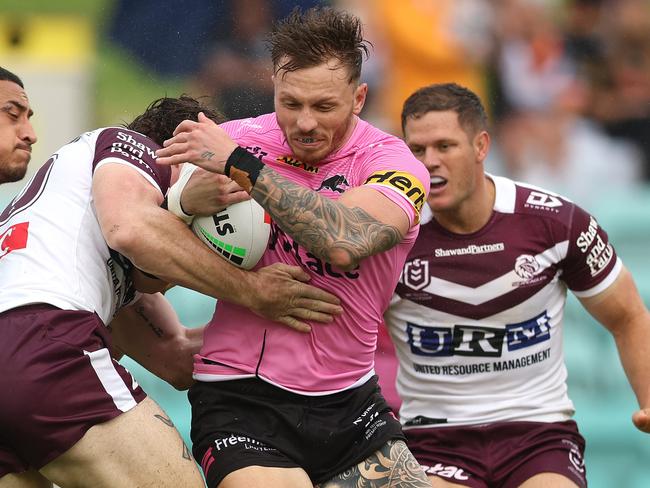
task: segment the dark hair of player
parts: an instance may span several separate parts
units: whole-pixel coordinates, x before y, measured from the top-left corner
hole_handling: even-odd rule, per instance
[[[478,96],[470,90],[454,83],[447,83],[443,84],[433,84],[419,89],[407,98],[404,103],[401,118],[402,129],[403,133],[408,118],[417,119],[432,111],[452,111],[457,113],[460,126],[469,134],[473,135],[488,128],[488,119],[484,108]]]
[[[368,55],[369,42],[363,39],[361,20],[346,12],[327,7],[316,7],[303,11],[296,7],[289,16],[275,23],[266,40],[270,48],[275,75],[281,71],[288,72],[317,66],[332,59],[338,60],[340,64],[348,69],[350,82],[359,80],[364,55]]]
[[[138,116],[131,122],[124,126],[128,129],[133,130],[147,136],[162,147],[164,141],[171,138],[176,127],[184,120],[192,120],[197,121],[199,112],[203,112],[207,117],[218,123],[224,122],[225,118],[221,113],[187,95],[182,95],[178,98],[163,97],[152,102],[147,108],[144,113]]]
[[[0,67],[0,81],[10,81],[18,85],[22,88],[24,88],[24,86],[22,80],[16,75],[8,70],[4,68]]]

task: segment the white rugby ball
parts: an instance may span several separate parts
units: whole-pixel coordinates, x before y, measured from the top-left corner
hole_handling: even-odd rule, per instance
[[[263,208],[253,199],[231,205],[220,212],[210,216],[203,216],[195,217],[192,222],[192,229],[197,236],[220,256],[226,259],[235,265],[244,269],[251,269],[258,263],[266,249],[270,234],[270,218]]]

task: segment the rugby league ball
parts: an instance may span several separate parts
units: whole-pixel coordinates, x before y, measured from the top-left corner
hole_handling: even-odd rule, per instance
[[[199,238],[219,255],[233,264],[244,269],[251,269],[258,263],[266,249],[270,234],[270,218],[263,208],[253,199],[230,205],[220,212],[210,216],[203,216],[195,217],[192,222],[192,229]]]

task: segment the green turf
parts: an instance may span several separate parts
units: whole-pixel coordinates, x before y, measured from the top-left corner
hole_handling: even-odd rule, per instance
[[[100,19],[110,13],[113,2],[113,0],[2,0],[0,3],[0,14],[16,14],[20,15],[31,14],[71,13],[90,17],[94,19]]]

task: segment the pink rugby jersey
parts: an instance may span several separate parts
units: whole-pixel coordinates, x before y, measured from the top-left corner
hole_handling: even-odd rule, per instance
[[[551,192],[500,177],[492,177],[497,190],[492,217],[483,228],[469,235],[453,234],[423,214],[420,233],[408,257],[386,318],[400,362],[397,389],[402,399],[400,418],[405,428],[414,428],[491,423],[501,421],[526,421],[549,422],[568,420],[575,411],[567,392],[567,373],[563,359],[562,328],[567,288],[578,297],[594,296],[609,287],[621,272],[622,265],[604,231],[593,217],[573,203]]]
[[[202,350],[195,357],[194,378],[201,381],[215,381],[256,376],[279,387],[305,395],[322,395],[361,385],[373,375],[374,357],[378,328],[400,274],[403,263],[418,234],[419,211],[429,190],[428,173],[423,165],[415,159],[402,141],[375,128],[358,118],[353,134],[343,146],[317,165],[306,164],[294,158],[273,113],[254,118],[228,122],[221,125],[239,144],[283,176],[328,198],[337,199],[349,188],[370,185],[402,208],[409,217],[411,228],[401,243],[387,251],[365,259],[353,271],[342,271],[312,255],[273,223],[270,241],[258,268],[279,262],[300,266],[311,275],[311,284],[331,292],[341,299],[344,313],[329,324],[313,323],[311,333],[300,333],[278,323],[264,319],[243,308],[224,301],[219,302],[213,319],[206,329]]]

